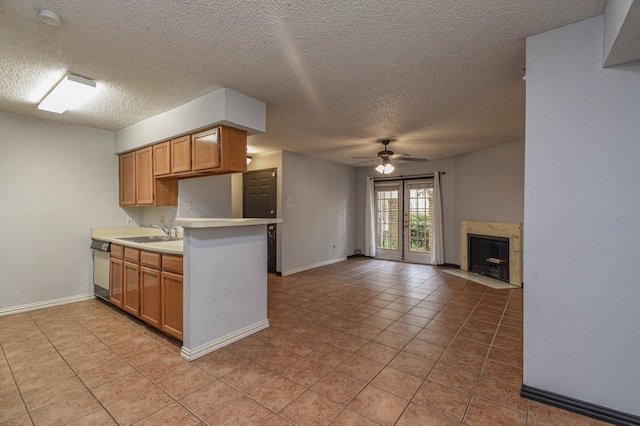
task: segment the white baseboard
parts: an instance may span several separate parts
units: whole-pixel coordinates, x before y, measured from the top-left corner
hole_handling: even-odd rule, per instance
[[[311,265],[282,272],[282,276],[285,276],[290,275],[308,270],[344,261],[348,260],[345,256],[340,258],[334,259],[319,263]]]
[[[180,353],[181,357],[189,361],[192,361],[218,349],[265,329],[269,327],[269,322],[267,318],[265,320],[236,331],[191,350],[186,348],[183,346]]]
[[[83,301],[95,299],[94,293],[86,294],[51,300],[23,305],[1,309],[0,310],[0,316],[4,316],[36,310],[48,308]]]

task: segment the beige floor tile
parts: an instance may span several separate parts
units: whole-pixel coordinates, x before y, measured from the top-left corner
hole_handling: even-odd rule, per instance
[[[381,389],[408,400],[411,400],[415,393],[422,384],[423,380],[409,374],[393,368],[391,367],[386,367],[372,380],[371,384]]]
[[[216,379],[199,367],[191,366],[190,367],[173,376],[170,377],[157,383],[161,388],[174,398],[178,399],[191,393],[210,383]]]
[[[237,390],[246,393],[270,379],[276,374],[272,371],[253,362],[249,362],[234,370],[221,378],[221,380]]]
[[[19,416],[27,412],[21,397],[18,393],[13,394],[4,398],[0,399],[0,423],[4,422]]]
[[[255,399],[255,400],[273,411],[278,412],[305,391],[304,387],[282,376],[276,376],[249,392],[248,395]]]
[[[473,426],[523,426],[527,425],[527,419],[525,414],[512,410],[506,408],[478,398],[473,398],[465,417],[464,423]]]
[[[306,387],[310,387],[331,371],[331,368],[308,358],[303,358],[295,363],[287,369],[283,370],[281,374],[290,379]]]
[[[358,413],[383,425],[393,425],[401,415],[408,404],[407,400],[372,386],[368,386],[349,404],[348,408]]]
[[[212,415],[239,398],[243,395],[219,380],[213,382],[179,400],[186,408],[202,419],[212,416]]]
[[[36,426],[41,425],[61,425],[69,422],[73,420],[78,419],[101,409],[99,402],[88,391],[84,391],[67,397],[52,404],[34,411],[30,413],[33,421]]]
[[[244,397],[237,400],[205,420],[208,425],[230,426],[243,425],[249,426],[256,425],[261,425],[274,416],[273,412],[263,406],[248,398]],[[149,426],[153,426],[150,422]]]
[[[220,349],[197,359],[194,363],[214,376],[219,378],[237,369],[250,361],[242,356],[226,349]]]
[[[384,367],[384,364],[368,359],[355,354],[348,358],[335,368],[336,370],[343,373],[363,381],[369,381],[375,377]]]
[[[200,420],[179,404],[175,402],[143,418],[135,423],[136,426],[147,426],[170,425],[190,426],[199,424]]]
[[[436,360],[429,360],[402,350],[394,358],[388,365],[392,367],[405,372],[422,379],[426,378],[436,363]]]
[[[312,390],[343,405],[347,405],[367,384],[367,381],[358,379],[333,370],[321,379],[321,380],[311,387]]]
[[[306,391],[283,409],[279,414],[296,425],[326,425],[337,416],[344,407],[312,391]]]
[[[412,401],[416,403],[458,420],[462,420],[471,396],[427,380],[418,391]]]
[[[117,425],[116,421],[112,417],[107,411],[103,409],[98,410],[93,412],[70,422],[64,426],[100,426]]]
[[[460,422],[437,412],[413,403],[411,402],[399,420],[396,424],[398,426],[458,426]]]
[[[80,380],[74,375],[69,377],[35,389],[23,393],[23,398],[29,410],[32,411],[66,398],[77,393],[88,390]]]
[[[473,373],[446,365],[438,362],[428,376],[429,381],[437,383],[467,394],[472,394],[478,380],[478,374]]]

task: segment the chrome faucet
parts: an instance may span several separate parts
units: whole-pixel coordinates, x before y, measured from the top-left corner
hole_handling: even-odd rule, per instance
[[[161,224],[163,225],[158,225],[152,224],[151,227],[160,229],[161,230],[166,234],[167,238],[172,239],[171,233],[171,229],[166,226],[167,225]]]

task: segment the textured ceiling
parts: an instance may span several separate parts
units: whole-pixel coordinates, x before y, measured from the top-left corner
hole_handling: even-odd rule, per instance
[[[395,139],[390,149],[432,159],[450,158],[524,136],[525,82],[525,37],[603,13],[605,0],[560,0],[548,2],[525,0],[488,0],[482,1],[408,0],[389,2],[366,0],[335,1],[275,0],[144,0],[140,1],[28,0],[1,0],[0,13],[0,111],[9,112],[115,131],[224,86],[267,103],[267,133],[251,136],[248,144],[256,151],[284,149],[347,164],[355,163],[354,156],[373,155],[382,147],[374,143],[381,138]],[[100,94],[82,108],[59,115],[37,110],[37,104],[66,71],[97,80]],[[59,13],[63,23],[56,28],[39,21],[37,11],[43,6]]]

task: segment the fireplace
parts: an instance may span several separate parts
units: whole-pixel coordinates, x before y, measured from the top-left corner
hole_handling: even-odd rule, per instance
[[[468,271],[473,272],[506,282],[509,282],[509,238],[493,236],[473,234],[468,234]]]
[[[509,283],[516,286],[522,286],[522,224],[518,223],[498,222],[461,221],[460,228],[460,270],[469,271],[468,264],[469,251],[468,247],[469,241],[468,235],[472,234],[493,237],[500,237],[508,239],[508,266],[508,270],[507,274]],[[486,256],[489,258],[495,256]]]

